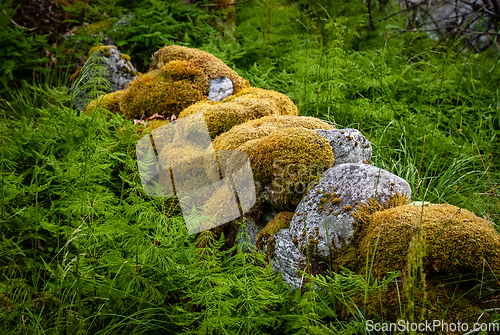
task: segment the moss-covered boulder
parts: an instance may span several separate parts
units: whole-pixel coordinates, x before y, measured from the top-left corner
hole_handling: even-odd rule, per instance
[[[229,131],[218,136],[213,140],[213,145],[216,150],[235,150],[247,141],[254,140],[267,136],[279,129],[288,128],[297,128],[297,127],[309,129],[321,129],[330,130],[335,129],[335,127],[319,119],[311,117],[288,115],[270,115],[255,120],[249,121],[234,127]]]
[[[294,104],[287,96],[279,92],[251,87],[244,89],[240,92],[225,99],[221,102],[205,100],[192,105],[182,111],[179,117],[181,118],[202,112],[205,116],[210,135],[213,138],[221,134],[230,130],[233,126],[241,124],[251,120],[259,119],[266,116],[275,115],[298,115],[297,107]]]
[[[153,56],[153,61],[149,71],[130,82],[120,95],[116,95],[112,98],[104,97],[104,101],[115,110],[118,105],[119,112],[129,119],[139,118],[143,116],[148,117],[156,113],[161,114],[167,117],[174,115],[178,116],[182,110],[191,105],[208,97],[210,90],[211,81],[218,79],[230,80],[233,87],[233,93],[237,94],[244,88],[249,87],[249,83],[226,65],[221,60],[206,52],[176,45],[171,45],[158,50]],[[119,100],[117,105],[114,101]]]
[[[296,206],[309,186],[320,179],[321,173],[334,164],[333,152],[327,140],[319,135],[313,130],[301,127],[278,128],[266,136],[245,141],[232,150],[244,151],[249,157],[253,173],[254,179],[266,186],[270,192],[268,196],[272,197],[271,202],[275,208],[287,209]],[[248,136],[238,130],[224,134],[227,140],[231,135],[236,142],[242,142],[236,135],[239,134],[246,138]],[[222,140],[214,144],[217,150],[226,150],[225,146],[216,144],[228,141]]]
[[[217,152],[220,166],[224,169],[225,161],[231,160],[241,167],[243,163],[242,158],[248,159],[254,181],[249,185],[248,181],[241,181],[237,182],[240,186],[245,185],[249,190],[239,190],[238,196],[243,214],[247,220],[247,227],[250,238],[248,242],[257,244],[257,234],[280,212],[284,210],[293,210],[305,191],[308,185],[319,179],[322,171],[332,166],[334,159],[328,140],[318,135],[313,129],[334,129],[332,125],[311,117],[301,117],[290,115],[271,115],[256,120],[252,120],[236,126],[216,138],[207,152],[213,149]],[[230,224],[216,229],[217,233],[223,232],[230,246],[234,243],[234,237],[240,228],[235,221]],[[213,198],[206,202],[205,208],[224,208],[225,204],[214,194]],[[251,194],[257,197],[249,200],[245,197]],[[245,153],[243,157],[234,153]],[[215,180],[219,175],[211,176]],[[203,214],[209,213],[205,210]]]
[[[402,274],[399,280],[392,283],[383,295],[375,294],[367,298],[363,293],[353,298],[354,303],[365,307],[364,312],[367,319],[378,319],[382,317],[389,322],[395,322],[412,309],[415,317],[430,320],[443,320],[447,323],[453,323],[457,320],[468,323],[470,328],[480,318],[482,323],[494,320],[490,313],[498,307],[498,300],[493,297],[498,282],[497,278],[500,271],[500,235],[489,221],[483,219],[464,209],[447,204],[412,205],[394,206],[382,205],[372,199],[369,203],[358,207],[354,214],[357,222],[357,240],[332,260],[334,270],[341,266],[346,267],[358,274],[364,275],[369,272],[377,280],[387,276],[394,271]],[[346,318],[352,313],[345,309],[338,313]]]
[[[268,116],[290,115],[297,116],[298,110],[294,103],[284,94],[274,91],[251,87],[248,82],[228,67],[219,59],[205,52],[195,49],[173,45],[162,48],[154,54],[150,70],[129,83],[125,89],[101,97],[89,105],[87,111],[98,105],[116,113],[122,114],[128,119],[146,119],[155,114],[159,114],[166,118],[176,115],[180,119],[201,113],[205,116],[205,121],[212,139],[221,134],[230,130],[233,126]],[[333,129],[333,127],[317,121],[317,129]],[[113,50],[105,47],[98,47],[106,54]]]
[[[361,258],[366,257],[369,247],[371,256],[375,244],[378,239],[373,266],[373,270],[377,275],[381,276],[391,271],[405,271],[407,264],[408,252],[412,238],[420,226],[425,232],[426,253],[424,259],[425,273],[429,275],[438,275],[468,273],[479,273],[483,271],[483,258],[487,262],[493,271],[500,272],[500,235],[494,228],[490,222],[477,216],[470,211],[447,204],[433,204],[422,207],[418,206],[398,206],[393,208],[375,212],[372,216],[363,216],[359,223],[367,226],[367,232],[360,244],[359,253]],[[366,262],[362,258],[361,265]]]

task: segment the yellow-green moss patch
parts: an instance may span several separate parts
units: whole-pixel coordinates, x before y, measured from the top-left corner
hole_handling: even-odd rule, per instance
[[[105,57],[109,57],[111,56],[110,47],[115,49],[116,51],[117,49],[117,48],[113,46],[95,46],[97,47],[93,47],[89,50],[88,54],[89,58],[95,51],[101,51],[101,52]]]
[[[156,113],[161,114],[167,117],[174,115],[178,116],[183,109],[204,99],[208,96],[210,80],[220,77],[227,77],[233,82],[234,92],[238,92],[249,86],[248,82],[228,67],[219,59],[203,51],[173,45],[161,49],[154,55],[152,66],[149,72],[138,76],[129,83],[121,96],[119,103],[119,112],[129,119],[139,119],[142,115],[146,118]],[[109,53],[109,46],[94,47],[91,52],[100,49],[105,53]],[[122,55],[123,59],[127,59],[128,55]]]
[[[266,116],[275,115],[298,115],[297,108],[287,96],[278,92],[265,90],[257,88],[248,88],[243,90],[233,98],[233,95],[220,102],[208,101],[206,100],[192,105],[181,112],[180,117],[181,118],[202,112],[204,113],[207,125],[211,138],[214,138],[219,135],[230,130],[233,126],[241,124],[251,120],[259,119]]]
[[[271,221],[258,233],[256,246],[258,250],[262,250],[264,245],[270,237],[274,236],[279,230],[288,228],[294,214],[293,212],[281,212]]]
[[[301,117],[293,115],[270,115],[235,126],[229,131],[217,136],[213,142],[214,148],[217,150],[234,150],[242,144],[250,140],[258,139],[269,135],[278,129],[300,127],[308,129],[334,129],[333,126],[316,118],[310,117]]]
[[[242,101],[245,99],[251,99],[268,100],[273,106],[275,111],[276,112],[272,114],[283,115],[298,115],[298,109],[288,96],[279,92],[271,90],[267,90],[259,88],[252,87],[248,87],[230,96],[223,100],[223,102],[237,102]]]
[[[116,91],[102,96],[97,99],[90,102],[84,110],[83,113],[87,114],[93,110],[97,107],[105,108],[106,109],[113,113],[119,113],[120,109],[119,104],[122,97],[124,90],[119,90],[121,91]]]
[[[148,117],[156,113],[169,117],[173,114],[178,115],[186,107],[204,98],[208,93],[209,82],[202,77],[201,72],[196,70],[189,66],[182,72],[175,66],[168,66],[162,70],[154,70],[137,77],[127,85],[120,102],[120,109],[124,116],[129,119],[139,118],[143,115]],[[186,78],[182,79],[182,74],[186,74]]]
[[[425,231],[426,241],[426,255],[424,259],[425,273],[451,274],[475,272],[482,272],[483,260],[484,258],[495,272],[500,270],[500,235],[493,227],[491,223],[466,210],[448,204],[421,206],[401,206],[374,213],[372,227],[360,245],[360,257],[366,256],[367,248],[370,243],[371,253],[380,232],[373,269],[378,276],[391,271],[396,270],[403,271],[406,267],[407,255],[411,237],[416,233],[419,226]]]
[[[278,129],[267,136],[247,141],[233,149],[245,152],[249,157],[253,173],[254,179],[267,185],[277,194],[277,204],[287,207],[297,205],[308,186],[319,180],[322,172],[333,165],[334,159],[332,150],[328,140],[318,135],[316,131],[300,127]]]
[[[129,55],[120,53],[120,58],[125,60],[125,61],[129,62],[131,61],[131,57]]]
[[[397,194],[391,196],[387,202],[381,204],[374,199],[368,199],[366,203],[362,203],[358,205],[351,215],[356,219],[355,224],[358,228],[366,231],[369,227],[373,219],[374,213],[398,206],[402,206],[410,204],[410,199],[404,194],[395,193]]]
[[[190,63],[195,67],[202,70],[203,74],[206,79],[214,79],[220,77],[227,77],[232,81],[234,88],[234,92],[236,93],[246,87],[250,87],[248,81],[239,76],[236,72],[231,69],[219,59],[209,53],[199,50],[176,45],[171,45],[158,50],[153,56],[153,57],[150,69],[161,69],[170,62],[175,61],[186,61]]]

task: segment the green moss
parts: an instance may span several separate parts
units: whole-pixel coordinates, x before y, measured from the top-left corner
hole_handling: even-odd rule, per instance
[[[168,66],[162,70],[154,70],[137,77],[127,85],[120,102],[120,109],[123,115],[129,119],[140,118],[143,114],[148,117],[156,113],[158,113],[168,117],[174,114],[177,115],[186,107],[198,101],[203,99],[208,92],[208,82],[201,76],[201,72],[193,73],[193,71],[188,71],[188,78],[181,79],[181,74],[176,66]],[[168,71],[173,70],[173,73]]]
[[[232,80],[236,93],[249,86],[248,82],[239,76],[219,59],[203,51],[173,45],[161,49],[154,55],[151,69],[145,74],[137,76],[133,81],[128,84],[122,95],[119,105],[120,113],[129,119],[139,119],[142,115],[148,117],[156,113],[162,114],[166,117],[173,115],[179,116],[182,110],[191,105],[203,100],[208,96],[209,80],[222,76],[225,76]],[[105,50],[106,47],[95,47]],[[127,55],[121,55],[126,59]]]
[[[249,157],[255,180],[268,185],[278,194],[277,201],[284,208],[297,205],[308,187],[319,180],[322,172],[333,165],[334,159],[332,150],[327,139],[320,136],[313,130],[298,127],[278,129],[267,136],[247,141],[234,149],[245,152]]]
[[[453,283],[442,278],[433,278],[427,281],[426,296],[425,300],[422,291],[417,294],[415,300],[415,315],[420,315],[421,311],[425,310],[424,319],[429,320],[442,320],[448,324],[460,322],[469,324],[469,331],[473,324],[479,320],[485,323],[492,322],[491,314],[483,310],[490,308],[495,308],[498,304],[496,299],[491,300],[491,296],[487,296],[478,302],[477,291],[472,292],[468,282],[462,278],[458,282],[452,279]],[[401,281],[397,284],[393,281],[385,292],[376,291],[366,296],[363,292],[351,298],[353,305],[348,307],[344,304],[337,304],[337,313],[341,318],[346,319],[353,316],[353,312],[357,310],[355,306],[364,306],[364,314],[366,319],[379,320],[383,318],[384,322],[396,322],[401,318],[408,319],[406,308],[408,301],[406,296],[402,293],[403,287]],[[459,332],[445,332],[445,334],[454,334]],[[434,334],[434,332],[425,332],[421,334]],[[403,315],[399,314],[401,306]]]
[[[113,19],[106,19],[106,20],[95,22],[85,27],[84,30],[86,34],[93,35],[113,25],[114,21]]]
[[[120,53],[120,59],[122,59],[128,62],[132,61],[131,60],[131,57],[129,55]]]
[[[332,205],[335,205],[341,202],[341,199],[339,198],[333,198],[331,201]]]
[[[380,231],[377,252],[373,266],[375,273],[380,276],[390,271],[406,269],[407,253],[411,239],[420,226],[424,229],[426,238],[426,255],[424,259],[424,266],[426,274],[450,274],[476,272],[482,272],[482,259],[484,258],[494,271],[500,271],[500,236],[489,222],[464,209],[446,204],[425,206],[422,210],[420,206],[401,206],[373,213],[373,221],[370,228],[360,244],[360,256],[365,255],[369,244],[373,247]]]
[[[398,206],[402,206],[409,203],[409,199],[404,195],[397,194],[390,197],[388,201],[383,204],[379,203],[373,199],[368,199],[366,203],[362,203],[355,208],[350,214],[355,218],[354,224],[355,228],[355,232],[352,240],[345,248],[332,250],[332,267],[338,272],[342,268],[347,268],[358,273],[363,273],[361,269],[365,264],[362,262],[365,261],[366,253],[364,255],[359,251],[361,241],[371,231],[372,227],[371,223],[374,213]],[[335,198],[338,194],[333,193],[331,197],[335,197],[331,201],[334,206],[341,202],[341,198]],[[341,211],[334,213],[334,209],[330,207],[329,212],[336,216],[340,214]],[[333,191],[338,191],[335,187]]]
[[[215,150],[234,150],[244,143],[250,140],[254,140],[268,136],[276,130],[286,128],[295,128],[299,127],[307,129],[334,129],[334,127],[327,123],[315,118],[309,117],[302,117],[291,115],[270,115],[254,120],[248,121],[242,124],[233,127],[231,130],[216,137],[213,143]]]
[[[288,228],[293,217],[294,213],[292,212],[281,212],[271,221],[258,233],[257,238],[257,243],[256,245],[258,250],[262,250],[265,244],[266,244],[270,237],[274,236],[279,230]]]
[[[171,45],[158,50],[153,56],[153,57],[150,69],[162,69],[167,64],[172,61],[180,60],[189,62],[195,67],[201,69],[206,80],[213,79],[223,76],[228,78],[232,81],[234,88],[234,92],[237,93],[242,89],[250,86],[247,80],[244,79],[226,65],[219,59],[209,53],[199,50],[176,45]]]
[[[236,92],[232,95],[226,98],[223,102],[233,102],[231,101],[239,102],[243,99],[251,99],[268,100],[272,105],[276,115],[298,115],[298,109],[290,99],[284,94],[280,93],[276,91],[261,89],[259,88],[249,87],[241,90],[240,92]]]
[[[101,51],[102,54],[106,57],[110,57],[111,55],[110,48],[115,48],[113,49],[117,50],[117,48],[113,46],[97,46],[91,48],[88,53],[88,57],[89,57],[96,51]]]
[[[298,114],[297,108],[287,96],[278,92],[255,88],[246,88],[236,95],[228,97],[222,102],[206,101],[202,101],[187,108],[180,113],[180,118],[195,114],[202,112],[204,113],[210,135],[213,138],[220,134],[227,132],[234,126],[253,120],[259,119],[266,116],[290,115],[295,116]],[[327,124],[321,121],[316,124]],[[274,122],[269,120],[268,125]]]
[[[152,130],[159,128],[170,123],[171,122],[167,120],[157,119],[153,119],[155,120],[148,121],[144,123],[144,126]],[[162,136],[160,135],[155,135],[158,136]],[[161,134],[165,132],[160,133]],[[173,137],[173,134],[172,135]]]
[[[119,105],[122,95],[124,91],[120,90],[121,91],[116,91],[106,95],[102,96],[95,100],[89,103],[83,112],[87,115],[97,107],[105,108],[106,109],[113,113],[119,113],[120,109]]]
[[[362,203],[358,206],[356,208],[352,215],[355,219],[355,225],[366,233],[366,231],[369,227],[372,221],[373,215],[375,213],[387,209],[395,207],[402,206],[409,204],[410,200],[406,195],[397,193],[395,195],[391,196],[387,202],[381,204],[374,199],[368,199],[366,203]]]
[[[219,187],[205,204],[201,215],[206,218],[201,224],[201,230],[203,231],[215,228],[215,227],[219,228],[215,232],[216,236],[220,236],[225,225],[217,225],[217,223],[231,223],[234,217],[232,212],[227,210],[230,208],[234,208],[234,202],[235,196],[232,189],[224,187]],[[199,169],[199,166],[193,166],[193,168]]]

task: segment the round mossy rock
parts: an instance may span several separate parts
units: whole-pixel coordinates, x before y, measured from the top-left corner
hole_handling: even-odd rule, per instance
[[[221,102],[204,100],[190,106],[183,110],[178,118],[181,118],[203,112],[211,138],[215,137],[230,130],[234,126],[270,115],[298,115],[298,109],[291,100],[285,95],[275,91],[271,91],[252,87],[244,89],[240,92],[225,99]]]
[[[208,97],[212,83],[220,79],[224,82],[231,81],[233,88],[231,92],[238,93],[244,88],[249,87],[249,83],[226,65],[221,60],[206,52],[175,45],[162,48],[154,54],[152,64],[149,71],[145,74],[138,76],[128,84],[119,97],[119,112],[129,119],[138,119],[142,116],[149,117],[156,113],[160,114],[166,117],[173,115],[179,116],[180,112],[187,107]]]
[[[373,271],[380,277],[390,271],[405,271],[407,264],[408,252],[412,236],[417,233],[419,226],[425,231],[426,252],[424,259],[424,266],[426,274],[439,274],[478,273],[482,271],[484,258],[493,271],[500,271],[500,235],[494,228],[490,222],[477,216],[470,211],[447,204],[432,204],[421,207],[409,205],[396,207],[375,212],[369,230],[361,242],[359,252],[361,257],[366,257],[368,247],[370,246],[370,256],[377,239],[377,248],[373,264]],[[364,222],[371,219],[365,216]],[[362,223],[368,225],[369,221]]]
[[[184,61],[190,63],[193,67],[201,70],[205,79],[209,80],[219,78],[228,78],[233,83],[234,93],[237,93],[243,89],[250,86],[248,81],[241,77],[218,58],[206,52],[197,49],[174,45],[173,45],[162,48],[153,54],[150,70],[164,68],[164,66],[173,61]],[[208,90],[206,95],[208,96]]]
[[[234,150],[247,141],[261,138],[269,135],[278,129],[299,127],[313,130],[314,129],[323,129],[328,130],[335,129],[333,126],[316,118],[303,116],[287,115],[270,115],[235,126],[228,131],[216,137],[213,143],[213,147],[217,150]]]
[[[205,98],[208,93],[209,85],[201,70],[191,66],[188,62],[180,61],[174,61],[173,64],[166,64],[162,70],[152,70],[130,82],[123,94],[120,103],[120,110],[127,119],[138,119],[143,115],[148,117],[156,113],[161,114],[167,117],[174,115],[178,116],[183,109]]]
[[[299,202],[309,185],[319,180],[322,172],[334,165],[333,152],[327,140],[319,135],[313,130],[300,127],[278,129],[266,136],[246,141],[233,150],[244,151],[248,156],[251,164],[254,180],[269,186],[276,196],[275,204],[283,208],[294,206]]]

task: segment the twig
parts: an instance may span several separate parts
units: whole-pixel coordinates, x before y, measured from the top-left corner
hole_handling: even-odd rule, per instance
[[[489,309],[486,309],[483,311],[487,312],[500,311],[500,308],[493,308]]]
[[[27,29],[28,31],[32,31],[38,28],[36,27],[32,28],[28,28],[21,25],[17,23],[13,20],[11,18],[11,23],[15,24],[14,25],[23,29]],[[2,10],[4,14],[8,17],[9,17],[5,9],[3,10]]]
[[[487,192],[481,193],[477,193],[480,195],[491,195],[491,192],[495,190],[489,190]],[[496,182],[493,186],[494,189],[496,189],[497,185]]]
[[[377,23],[388,19],[394,16],[404,12],[410,9],[417,7],[422,4],[425,4],[426,2],[425,0],[424,2],[413,5],[406,8],[390,15],[382,19],[375,21],[375,23]]]
[[[490,178],[483,160],[479,150],[476,142],[474,138],[473,139],[473,140],[479,155],[482,163],[485,170],[485,172],[492,188],[494,196],[496,200],[498,208],[500,209],[500,203],[496,195],[496,193]]]
[[[199,5],[199,7],[213,7],[230,6],[234,6],[234,5],[246,3],[251,1],[253,0],[248,0],[244,1],[238,2],[226,4],[219,4],[203,5]]]

